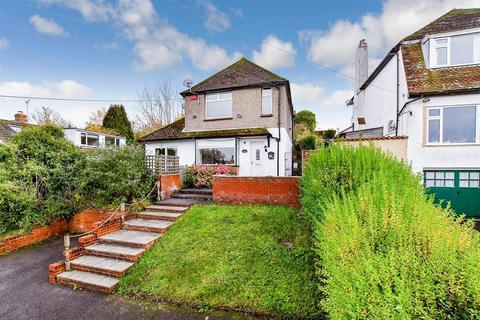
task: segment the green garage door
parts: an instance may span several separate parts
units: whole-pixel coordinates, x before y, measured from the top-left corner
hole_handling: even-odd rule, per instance
[[[459,214],[464,214],[468,217],[480,217],[480,170],[424,170],[424,183],[429,193],[434,194],[436,202],[440,202],[442,200],[450,202],[453,209]]]

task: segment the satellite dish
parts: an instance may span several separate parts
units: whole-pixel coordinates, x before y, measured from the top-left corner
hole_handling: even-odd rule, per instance
[[[191,79],[187,79],[183,81],[183,85],[188,88],[191,89],[193,82]]]
[[[396,123],[392,120],[390,120],[387,125],[387,129],[389,133],[395,132],[396,130]]]

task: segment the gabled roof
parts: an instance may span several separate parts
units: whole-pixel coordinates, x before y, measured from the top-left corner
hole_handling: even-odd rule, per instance
[[[7,142],[9,142],[12,138],[15,133],[16,132],[12,129],[11,128],[9,123],[5,119],[5,121],[0,119],[0,141]]]
[[[288,83],[288,80],[256,64],[245,58],[243,58],[206,79],[195,85],[190,90],[186,90],[180,93],[183,97],[191,94],[224,89],[251,87],[275,84],[281,84]]]
[[[152,141],[171,140],[200,139],[198,138],[220,138],[233,137],[256,136],[266,136],[270,134],[266,128],[250,128],[234,129],[212,130],[206,131],[184,132],[183,131],[185,124],[185,118],[180,118],[174,122],[139,139],[140,142]]]
[[[480,65],[475,65],[432,69],[427,67],[423,55],[420,40],[427,36],[441,33],[458,31],[477,28],[480,28],[480,9],[454,9],[430,23],[424,27],[403,39],[389,52],[359,89],[363,90],[370,84],[396,54],[401,49],[407,84],[409,97],[416,97],[424,95],[431,95],[454,94],[480,92]]]

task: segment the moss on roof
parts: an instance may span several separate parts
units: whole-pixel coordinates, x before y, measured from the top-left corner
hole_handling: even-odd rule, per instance
[[[148,141],[171,140],[194,139],[205,138],[245,136],[256,136],[271,135],[266,128],[254,128],[232,129],[185,132],[183,131],[185,124],[185,119],[182,118],[150,134],[138,140],[142,142]]]

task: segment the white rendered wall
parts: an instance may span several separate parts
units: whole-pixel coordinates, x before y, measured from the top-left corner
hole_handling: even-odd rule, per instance
[[[155,155],[155,149],[160,148],[177,148],[177,154],[179,157],[179,165],[183,166],[187,165],[189,166],[195,163],[195,140],[169,140],[171,141],[153,142],[146,142],[145,145],[146,155]]]

